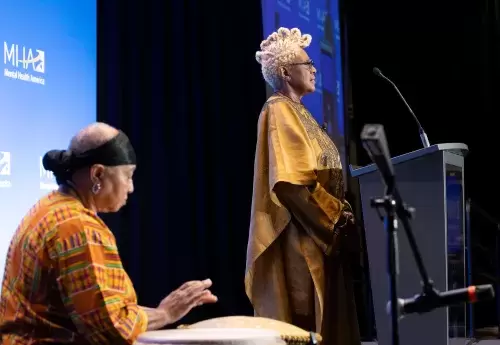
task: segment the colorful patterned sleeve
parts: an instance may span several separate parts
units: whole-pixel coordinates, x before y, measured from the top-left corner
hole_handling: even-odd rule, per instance
[[[86,216],[66,221],[58,227],[52,255],[58,265],[58,284],[63,301],[71,317],[79,332],[92,344],[133,344],[140,333],[146,331],[147,325],[147,315],[137,304],[137,298],[131,282],[122,265],[118,252],[115,239],[110,230],[99,221]]]

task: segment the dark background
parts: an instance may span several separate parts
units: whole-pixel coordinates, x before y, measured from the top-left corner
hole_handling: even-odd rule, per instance
[[[219,303],[192,311],[182,322],[188,323],[219,316],[253,314],[243,284],[250,209],[257,118],[265,99],[265,85],[254,57],[263,38],[260,1],[250,1],[243,3],[194,0],[173,1],[101,0],[98,4],[98,119],[123,129],[131,138],[139,159],[135,182],[136,190],[122,213],[104,217],[116,235],[124,264],[135,284],[140,304],[153,307],[167,294],[187,280],[210,277],[214,281],[213,292],[219,296]],[[351,163],[364,165],[369,161],[357,141],[363,123],[384,123],[393,156],[421,148],[416,125],[393,89],[371,73],[375,65],[397,83],[426,130],[431,142],[463,142],[469,145],[470,153],[466,161],[466,195],[495,219],[498,214],[496,199],[499,189],[494,170],[497,148],[497,129],[494,122],[500,109],[494,93],[500,79],[498,4],[491,0],[449,1],[412,0],[404,1],[346,1],[342,4],[352,90],[351,139]],[[474,247],[474,284],[495,279],[494,241],[497,228],[476,211],[472,215]],[[476,326],[496,325],[496,306],[491,304],[476,306]],[[368,315],[360,315],[363,334],[370,339]]]

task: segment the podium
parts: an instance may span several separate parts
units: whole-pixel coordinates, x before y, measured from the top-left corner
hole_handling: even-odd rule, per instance
[[[411,221],[414,235],[428,273],[439,291],[466,287],[465,224],[464,193],[464,159],[468,149],[467,145],[459,143],[447,143],[435,145],[392,158],[397,186],[404,202],[416,210]],[[359,182],[369,266],[372,296],[378,345],[391,345],[391,319],[386,307],[390,297],[389,285],[387,236],[381,216],[377,210],[371,206],[371,199],[383,197],[385,187],[384,182],[375,164],[359,168],[350,167],[352,177],[356,177]],[[399,322],[400,344],[409,345],[432,345],[465,344],[467,336],[466,304],[447,308],[439,308],[429,313],[406,315]],[[397,252],[398,264],[397,292],[399,298],[410,298],[422,291],[419,273],[404,230],[399,221],[397,232],[398,242]]]

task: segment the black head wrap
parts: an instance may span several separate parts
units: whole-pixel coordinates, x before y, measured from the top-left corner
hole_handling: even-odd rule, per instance
[[[120,131],[119,134],[107,142],[96,148],[88,150],[82,153],[75,153],[69,150],[52,150],[47,152],[44,156],[42,161],[45,169],[53,172],[58,184],[62,184],[71,179],[73,173],[82,168],[89,167],[95,164],[101,164],[105,166],[136,165],[136,157],[135,152],[126,134]]]

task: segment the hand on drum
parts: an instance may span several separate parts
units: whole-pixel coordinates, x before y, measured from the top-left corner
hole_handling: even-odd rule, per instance
[[[181,287],[171,293],[165,298],[161,302],[158,307],[158,308],[166,313],[167,320],[167,324],[174,323],[183,317],[192,309],[197,306],[200,306],[204,304],[217,302],[217,297],[211,293],[208,289],[212,284],[212,282],[209,278],[203,281],[192,281],[184,283]]]

